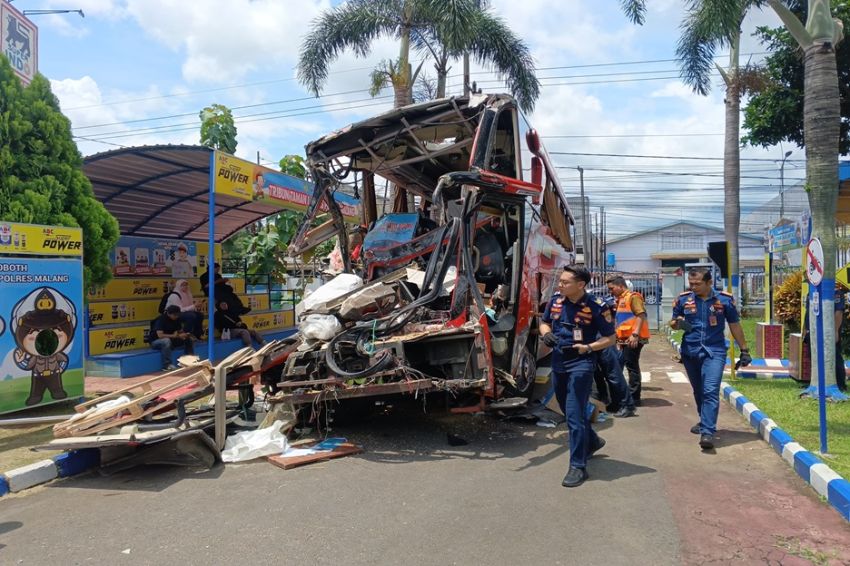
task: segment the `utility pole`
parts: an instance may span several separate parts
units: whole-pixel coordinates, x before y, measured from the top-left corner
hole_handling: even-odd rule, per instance
[[[780,173],[780,212],[779,219],[781,220],[784,216],[784,166],[787,159],[793,152],[790,150],[785,153],[783,158],[781,162]]]
[[[602,269],[602,283],[605,283],[606,273],[608,270],[608,259],[605,255],[605,251],[607,247],[605,244],[605,232],[608,228],[605,224],[605,206],[599,206],[599,214],[602,218],[602,227],[599,231],[599,265]]]
[[[586,267],[590,266],[589,262],[588,247],[588,226],[589,206],[585,199],[583,169],[580,165],[577,169],[580,175],[580,193],[582,213],[582,245],[584,261]]]

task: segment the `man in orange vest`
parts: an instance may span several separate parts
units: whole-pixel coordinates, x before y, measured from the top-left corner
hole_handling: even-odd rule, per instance
[[[608,289],[617,300],[616,317],[616,334],[621,356],[622,365],[628,370],[629,377],[628,381],[632,397],[636,406],[641,406],[641,372],[639,362],[642,347],[648,342],[650,335],[646,311],[643,299],[640,294],[629,290],[625,279],[621,276],[614,276],[607,281]]]

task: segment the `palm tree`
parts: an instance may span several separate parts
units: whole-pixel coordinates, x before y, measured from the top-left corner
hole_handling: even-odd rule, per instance
[[[437,76],[437,98],[445,97],[447,77],[451,68],[449,64],[451,60],[472,57],[480,64],[491,63],[506,79],[507,86],[517,99],[521,109],[530,112],[539,96],[539,82],[535,74],[534,62],[529,49],[523,41],[513,33],[503,20],[489,13],[487,3],[478,0],[461,3],[465,9],[441,18],[430,28],[412,37],[412,43],[418,52],[432,55]]]
[[[710,76],[714,64],[714,56],[717,48],[730,48],[729,68],[717,67],[726,85],[725,108],[724,175],[724,230],[729,252],[729,263],[728,268],[732,294],[739,298],[739,248],[740,202],[740,103],[744,83],[739,64],[740,26],[751,2],[745,0],[739,3],[739,8],[717,13],[717,0],[689,0],[688,11],[677,47],[677,57],[680,62],[683,80],[696,92],[702,95],[708,94],[711,85]]]
[[[359,56],[368,56],[373,40],[383,34],[399,38],[399,57],[395,60],[382,62],[372,74],[372,92],[378,92],[388,81],[394,89],[394,106],[399,107],[411,103],[413,87],[421,65],[414,72],[410,63],[410,47],[431,53],[437,62],[438,80],[444,82],[441,94],[445,95],[445,82],[449,59],[469,50],[480,62],[490,61],[505,79],[523,109],[531,110],[539,94],[539,84],[534,74],[534,67],[528,49],[501,20],[491,15],[474,0],[351,0],[324,13],[313,24],[313,28],[303,42],[298,67],[298,79],[318,96],[327,78],[329,65],[344,50],[351,49]]]
[[[838,165],[840,130],[840,105],[837,68],[834,46],[843,39],[843,26],[840,21],[832,18],[829,0],[808,0],[808,18],[805,26],[780,0],[752,0],[751,5],[756,6],[767,4],[775,11],[804,52],[805,76],[804,132],[807,165],[806,170],[806,185],[813,222],[813,236],[821,240],[824,253],[824,276],[822,284],[821,303],[822,312],[832,312],[832,295],[835,281],[836,259],[835,217],[838,192]],[[823,316],[823,337],[817,331],[814,317],[810,316],[812,343],[834,344],[835,338],[834,318]],[[717,15],[728,21],[742,13],[743,0],[713,0],[712,5]],[[645,0],[621,0],[624,11],[636,23],[643,23],[646,11]],[[834,392],[834,357],[826,355],[824,371],[827,387]]]

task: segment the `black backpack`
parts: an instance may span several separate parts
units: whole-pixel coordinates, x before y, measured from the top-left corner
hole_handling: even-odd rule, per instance
[[[168,299],[170,295],[174,294],[179,295],[176,291],[170,291],[161,298],[158,308],[159,314],[163,314],[165,311]]]
[[[157,338],[155,326],[160,317],[158,317],[150,321],[149,329],[146,335],[143,342],[150,343],[154,342]]]

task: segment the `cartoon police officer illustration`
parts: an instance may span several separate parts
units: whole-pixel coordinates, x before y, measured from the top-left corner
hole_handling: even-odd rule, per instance
[[[76,326],[76,315],[73,303],[54,289],[42,286],[17,303],[12,311],[11,328],[17,346],[14,352],[14,362],[20,369],[32,371],[30,395],[25,402],[26,407],[42,402],[45,390],[49,390],[53,401],[69,397],[62,384],[62,375],[68,365],[69,357],[65,352],[73,339]]]

